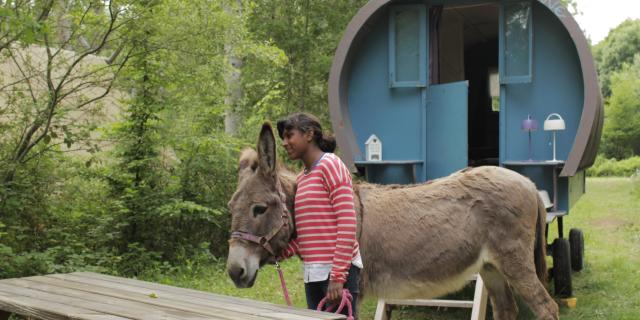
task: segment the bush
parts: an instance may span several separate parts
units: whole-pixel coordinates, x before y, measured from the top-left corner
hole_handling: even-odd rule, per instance
[[[50,154],[18,168],[9,183],[0,186],[0,197],[3,201],[0,212],[0,279],[81,270],[113,273],[121,259],[112,247],[116,225],[111,213],[115,210],[115,202],[106,197],[107,185],[88,168],[84,161],[71,159],[62,155]]]
[[[621,159],[640,155],[640,115],[640,92],[637,87],[640,87],[640,54],[637,54],[632,64],[625,64],[623,68],[612,75],[612,95],[607,101],[605,108],[605,121],[602,138],[601,151],[606,157]]]
[[[15,253],[12,248],[3,244],[0,244],[0,279],[15,277],[31,276],[37,274],[52,273],[52,260],[46,252],[35,252]]]
[[[170,164],[165,163],[154,171],[157,183],[149,197],[130,198],[143,193],[130,186],[120,195],[116,194],[111,181],[123,175],[102,155],[92,156],[88,162],[86,157],[50,153],[17,169],[10,183],[0,184],[0,279],[54,273],[81,271],[93,271],[121,275],[138,275],[143,273],[168,272],[176,265],[191,264],[194,260],[215,259],[226,255],[229,224],[229,216],[225,205],[235,189],[237,155],[243,144],[239,141],[219,135],[214,137],[193,138],[182,142],[177,152],[177,161]],[[135,203],[144,210],[133,211],[126,207],[127,201]],[[137,226],[134,233],[127,233],[134,222]],[[0,170],[3,163],[0,158]]]
[[[635,174],[640,168],[640,156],[637,156],[621,160],[611,159],[607,159],[599,155],[593,166],[587,170],[587,175],[596,177],[605,176],[610,176],[629,177]]]

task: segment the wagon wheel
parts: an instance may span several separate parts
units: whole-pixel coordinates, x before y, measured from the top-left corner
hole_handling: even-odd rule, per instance
[[[569,242],[565,239],[559,238],[553,242],[553,278],[555,290],[555,295],[563,297],[568,297],[572,295],[571,266],[571,255]]]
[[[584,264],[584,239],[583,232],[579,229],[571,229],[569,234],[569,238],[571,255],[571,266],[574,271],[582,271]]]

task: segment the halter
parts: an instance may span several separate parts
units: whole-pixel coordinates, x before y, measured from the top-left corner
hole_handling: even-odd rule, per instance
[[[259,236],[252,234],[248,232],[240,231],[233,231],[231,234],[231,240],[236,239],[240,239],[245,240],[249,242],[254,243],[262,247],[274,257],[278,257],[277,256],[270,243],[273,237],[281,231],[284,227],[289,226],[289,218],[290,214],[288,209],[286,205],[286,197],[279,184],[278,185],[278,190],[281,200],[282,207],[282,211],[281,220],[277,227],[275,228],[265,236]]]

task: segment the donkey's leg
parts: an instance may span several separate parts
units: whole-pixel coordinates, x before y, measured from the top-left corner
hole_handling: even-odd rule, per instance
[[[547,320],[555,320],[559,319],[559,310],[558,306],[553,300],[545,288],[536,275],[532,254],[518,254],[508,253],[500,256],[499,261],[499,269],[509,283],[523,299],[528,306],[536,315],[538,319]]]
[[[494,267],[490,265],[485,265],[480,272],[482,278],[489,294],[493,310],[493,316],[495,320],[511,320],[516,319],[518,312],[518,308],[510,287],[500,272]]]

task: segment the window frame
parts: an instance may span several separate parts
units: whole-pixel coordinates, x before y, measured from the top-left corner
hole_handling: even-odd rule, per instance
[[[533,80],[533,63],[534,57],[533,53],[534,39],[534,27],[533,23],[534,15],[533,17],[534,3],[530,0],[502,0],[502,3],[500,7],[499,24],[499,35],[500,39],[499,44],[499,68],[500,84],[518,84],[531,83]],[[529,45],[529,67],[528,74],[512,76],[506,74],[506,56],[505,52],[506,42],[506,31],[505,8],[506,4],[512,4],[515,3],[526,3],[530,6],[528,23]]]
[[[390,7],[389,14],[389,22],[388,35],[389,39],[388,48],[388,68],[389,84],[390,88],[415,87],[427,87],[428,72],[427,68],[428,54],[427,46],[428,40],[428,23],[427,6],[423,4],[415,4],[413,5],[395,5]],[[419,52],[418,71],[418,79],[411,81],[398,81],[396,77],[396,23],[395,14],[402,11],[418,11],[420,28],[418,31],[418,48]]]

